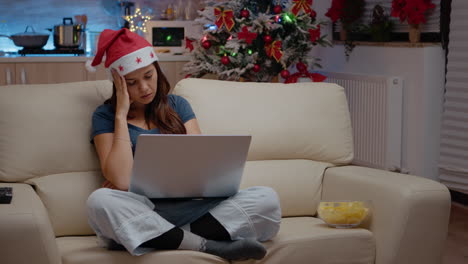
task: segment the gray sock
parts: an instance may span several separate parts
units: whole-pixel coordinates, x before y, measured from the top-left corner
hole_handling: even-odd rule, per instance
[[[266,254],[266,250],[264,246],[259,242],[253,239],[241,239],[243,240],[229,241],[222,241],[206,240],[206,242],[201,250],[203,252],[209,253],[223,258],[229,260],[239,260],[254,259],[258,260],[263,258]]]

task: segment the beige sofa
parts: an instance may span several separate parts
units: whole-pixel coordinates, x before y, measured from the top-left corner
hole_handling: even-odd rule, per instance
[[[450,203],[449,192],[442,184],[420,177],[349,165],[354,157],[350,120],[344,90],[337,85],[320,83],[282,84],[219,82],[211,80],[187,79],[178,83],[174,93],[184,96],[191,104],[198,118],[202,131],[206,134],[249,134],[253,136],[242,186],[265,185],[273,187],[279,194],[284,217],[279,234],[272,240],[265,243],[269,254],[258,263],[331,263],[424,264],[440,263],[447,231]],[[0,205],[0,262],[4,264],[32,263],[36,264],[121,263],[227,263],[223,259],[199,252],[185,251],[158,251],[139,257],[132,257],[125,251],[109,251],[98,246],[96,238],[87,223],[85,205],[86,197],[103,182],[94,148],[89,142],[91,114],[110,94],[112,84],[106,80],[89,82],[45,85],[21,85],[0,87],[0,186],[13,186],[14,196],[11,205]],[[327,227],[315,214],[320,199],[372,200],[374,208],[371,219],[360,228],[350,229],[338,229]]]

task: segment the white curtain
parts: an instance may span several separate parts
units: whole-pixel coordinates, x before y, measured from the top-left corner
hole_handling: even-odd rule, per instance
[[[449,50],[447,62],[447,78],[441,134],[440,157],[439,165],[440,171],[440,180],[451,189],[468,194],[468,0],[452,0],[450,29],[449,38]]]

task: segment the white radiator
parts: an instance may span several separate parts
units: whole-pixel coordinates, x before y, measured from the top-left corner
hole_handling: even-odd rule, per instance
[[[401,171],[402,135],[403,89],[402,79],[398,77],[374,76],[346,73],[320,72],[328,77],[324,82],[336,83],[345,88],[347,98],[352,121],[354,144],[354,157],[353,164],[366,166],[393,171]]]

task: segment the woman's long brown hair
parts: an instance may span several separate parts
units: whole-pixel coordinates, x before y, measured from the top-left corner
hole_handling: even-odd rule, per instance
[[[149,128],[151,123],[155,124],[162,134],[185,134],[187,133],[184,125],[177,113],[169,106],[168,99],[168,95],[170,91],[170,85],[167,79],[163,73],[157,61],[153,62],[157,72],[157,90],[154,98],[145,108],[145,121]],[[111,97],[104,102],[104,104],[111,104],[115,112],[117,100],[115,83],[113,85],[113,92]]]

